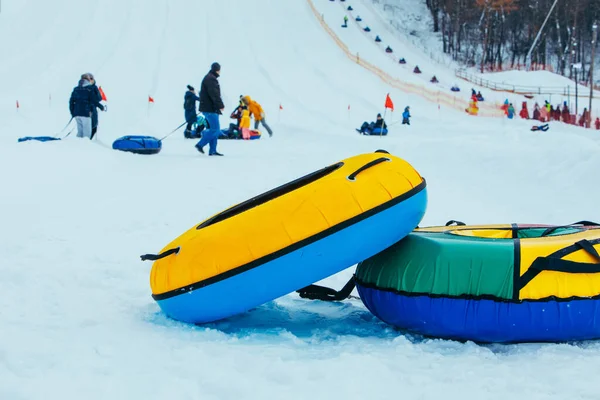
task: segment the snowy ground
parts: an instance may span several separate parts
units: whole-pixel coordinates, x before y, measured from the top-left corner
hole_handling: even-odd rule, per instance
[[[600,139],[596,133],[553,123],[546,134],[531,133],[529,122],[469,117],[392,90],[344,57],[321,29],[304,0],[222,1],[146,2],[107,0],[100,4],[89,0],[3,0],[0,26],[0,178],[3,184],[0,208],[4,213],[0,244],[3,260],[0,264],[0,399],[153,399],[176,398],[213,399],[329,399],[333,397],[388,399],[598,399],[599,388],[594,371],[600,360],[600,345],[595,342],[553,345],[482,346],[421,338],[396,331],[378,321],[356,300],[335,304],[305,301],[292,294],[235,318],[206,326],[189,326],[167,319],[150,297],[149,264],[140,262],[138,255],[155,251],[204,218],[228,206],[345,157],[382,148],[410,161],[427,180],[430,202],[423,225],[442,224],[452,218],[471,223],[534,222],[563,224],[583,219],[600,220],[597,172],[600,168]],[[145,157],[111,151],[112,139],[129,133],[165,134],[180,123],[185,83],[197,84],[215,58],[223,64],[222,86],[227,104],[233,106],[241,93],[253,95],[265,106],[276,136],[251,142],[219,142],[224,158],[216,159],[199,155],[179,132],[166,140],[161,154]],[[66,101],[79,73],[92,70],[109,95],[109,112],[102,115],[98,142],[73,139],[50,143],[17,143],[18,136],[52,134],[68,121]],[[353,128],[380,111],[387,91],[399,105],[411,104],[414,116],[411,127],[395,125],[387,138],[357,136]],[[201,33],[183,24],[189,16],[209,13],[216,17]],[[339,288],[352,274],[352,268],[323,282]],[[73,49],[86,43],[96,49],[81,60]],[[184,54],[190,34],[202,51]],[[87,26],[75,18],[85,6],[91,11]],[[149,112],[145,101],[149,93],[159,100]],[[220,29],[215,20],[227,21],[228,29]],[[17,114],[14,108],[16,98],[24,104]],[[67,36],[66,21],[76,21]],[[44,60],[43,67],[30,65],[36,59]]]

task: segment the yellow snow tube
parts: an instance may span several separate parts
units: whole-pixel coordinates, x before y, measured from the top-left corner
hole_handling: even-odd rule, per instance
[[[228,305],[223,313],[214,311],[214,303],[229,302],[235,296],[257,298],[246,309],[291,292],[351,266],[395,243],[415,228],[424,214],[426,205],[426,185],[424,180],[409,163],[383,151],[348,158],[232,207],[195,226],[170,243],[157,255],[142,256],[142,259],[155,260],[149,276],[153,297],[167,313],[177,319],[194,322],[214,320],[240,311],[235,304]],[[199,310],[199,304],[213,303],[213,307],[204,311]],[[177,296],[190,300],[188,304],[172,298]],[[199,298],[192,302],[192,292]],[[201,299],[202,289],[207,296]],[[264,274],[257,278],[259,269]],[[238,283],[242,276],[246,281]]]

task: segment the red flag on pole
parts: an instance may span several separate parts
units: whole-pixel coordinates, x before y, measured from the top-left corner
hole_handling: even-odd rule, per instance
[[[101,95],[101,97],[103,101],[107,101],[107,98],[101,86],[99,87],[99,91]]]
[[[385,105],[386,110],[388,108],[392,110],[393,112],[394,108],[394,105],[388,93],[386,96]]]
[[[153,103],[155,102],[153,98],[150,96],[148,96],[148,101],[149,103]]]

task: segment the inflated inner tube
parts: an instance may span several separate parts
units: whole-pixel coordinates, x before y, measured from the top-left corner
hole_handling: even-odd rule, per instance
[[[430,336],[487,342],[554,341],[600,338],[600,322],[595,316],[600,307],[600,229],[585,220],[582,224],[564,226],[522,225],[470,226],[460,225],[417,229],[400,242],[359,264],[355,278],[358,290],[366,306],[379,318],[398,327]]]
[[[156,138],[149,136],[130,135],[128,136],[124,136],[114,141],[112,147],[115,150],[130,152],[136,154],[150,155],[159,153],[162,148],[162,141]]]
[[[391,155],[378,152],[356,156],[331,165],[236,205],[195,226],[168,245],[156,255],[144,255],[143,259],[154,260],[150,279],[152,295],[166,314],[181,321],[197,323],[214,321],[242,312],[313,283],[347,268],[397,242],[416,227],[424,214],[427,200],[425,180],[407,162]]]

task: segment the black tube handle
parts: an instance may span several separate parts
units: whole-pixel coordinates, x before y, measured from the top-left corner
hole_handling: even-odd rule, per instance
[[[463,222],[455,220],[450,220],[444,225],[447,226],[465,226],[467,225]]]
[[[333,301],[340,301],[345,299],[349,297],[356,284],[353,276],[345,285],[339,292],[333,289],[317,285],[310,285],[306,287],[296,291],[300,296],[300,297],[312,300]]]
[[[367,169],[377,165],[381,163],[391,161],[391,159],[386,157],[382,157],[374,160],[366,164],[358,169],[347,177],[347,179],[351,181],[355,181],[356,176],[360,173]]]
[[[536,258],[529,268],[520,278],[519,286],[521,290],[541,272],[550,271],[576,274],[587,273],[600,273],[600,253],[594,248],[594,244],[599,244],[600,240],[597,239],[592,242],[586,239],[583,239],[546,257],[540,257]],[[597,263],[588,263],[566,260],[562,258],[579,250],[583,250],[596,259]]]
[[[142,261],[146,261],[148,260],[153,261],[158,260],[173,254],[178,254],[180,250],[180,246],[175,248],[167,250],[164,252],[157,255],[153,254],[149,254],[141,255],[140,257]]]

